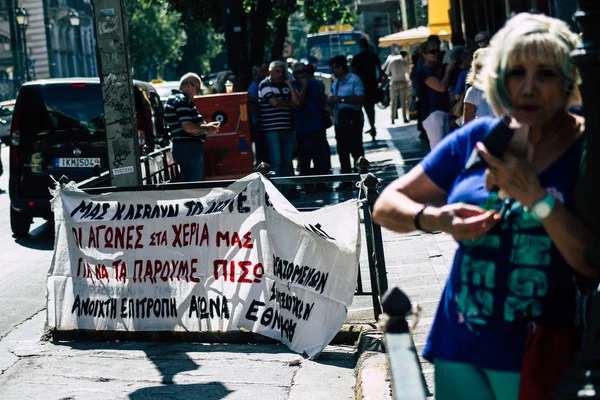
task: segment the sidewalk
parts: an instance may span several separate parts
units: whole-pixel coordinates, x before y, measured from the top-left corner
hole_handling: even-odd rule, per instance
[[[45,309],[0,340],[0,399],[44,399],[49,398],[92,399],[241,399],[324,400],[361,398],[370,400],[390,398],[390,387],[384,355],[376,334],[363,337],[356,347],[353,343],[332,344],[315,360],[308,360],[280,345],[265,342],[251,344],[235,342],[215,344],[179,342],[161,342],[158,335],[142,342],[110,341],[95,341],[55,342],[40,340],[44,333]],[[384,230],[383,239],[389,286],[399,285],[414,302],[422,306],[421,320],[413,334],[415,344],[419,353],[425,342],[456,246],[449,236],[441,234],[416,234],[400,235]],[[377,110],[378,141],[372,142],[369,135],[364,135],[366,156],[371,163],[370,170],[387,184],[416,164],[427,149],[419,139],[414,124],[389,125],[389,110]],[[361,328],[375,326],[370,295],[354,296],[345,327],[350,338]],[[321,194],[305,194],[293,204],[300,206],[309,202],[338,202],[355,195],[351,190]],[[364,290],[370,291],[366,245],[361,250],[360,264]],[[339,169],[339,161],[335,149],[335,138],[331,129],[327,136],[332,146],[332,166]],[[433,373],[432,366],[424,362],[423,371],[431,396]],[[359,355],[362,361],[356,366]]]
[[[426,342],[445,282],[450,270],[457,244],[448,234],[399,234],[383,229],[382,233],[387,274],[389,287],[398,286],[408,295],[413,305],[419,304],[421,311],[419,324],[412,333],[414,343],[420,359],[424,377],[427,384],[428,398],[433,398],[434,393],[433,376],[433,366],[421,357],[422,350]],[[420,140],[415,123],[393,125],[389,123],[389,109],[377,111],[377,143],[370,142],[368,135],[364,135],[366,158],[375,166],[374,173],[383,180],[382,188],[397,177],[402,175],[416,165],[428,151],[428,145]],[[372,362],[359,364],[356,371],[359,385],[362,385],[362,398],[366,400],[388,398],[390,388],[389,373],[384,354],[369,353],[374,344],[363,345],[359,344],[359,351],[366,351],[368,356],[374,356],[380,358]],[[372,304],[370,296],[355,296],[348,315],[347,323],[369,323],[369,319],[373,320]],[[370,288],[366,253],[364,247],[361,252],[361,272],[365,290]],[[382,387],[389,391],[382,393]],[[385,142],[386,146],[381,146],[381,142]]]

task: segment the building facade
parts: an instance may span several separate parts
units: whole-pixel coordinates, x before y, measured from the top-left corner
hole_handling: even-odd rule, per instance
[[[357,4],[357,8],[359,12],[359,26],[369,37],[372,45],[379,50],[381,56],[386,56],[390,49],[381,49],[377,48],[379,38],[397,32],[414,28],[423,25],[427,25],[427,0],[358,0]]]
[[[507,19],[514,14],[522,12],[530,12],[546,14],[563,20],[569,24],[575,32],[578,28],[572,18],[577,8],[577,1],[573,0],[451,0],[451,7],[450,11],[452,26],[452,43],[457,44],[463,44],[473,39],[476,33],[483,31],[487,31],[493,34],[501,28]]]
[[[93,28],[93,17],[90,0],[0,0],[0,99],[4,99],[14,97],[17,89],[24,81],[38,79],[81,76],[86,77],[98,75],[95,48],[95,40]],[[16,14],[18,7],[27,11],[27,27],[16,24]]]

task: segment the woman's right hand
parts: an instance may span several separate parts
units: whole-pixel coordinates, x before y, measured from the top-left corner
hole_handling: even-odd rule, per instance
[[[456,203],[443,206],[438,208],[432,207],[426,208],[421,218],[421,226],[429,230],[438,230],[451,234],[456,241],[477,239],[484,235],[492,229],[501,218],[496,212],[483,209],[477,206],[461,203]]]

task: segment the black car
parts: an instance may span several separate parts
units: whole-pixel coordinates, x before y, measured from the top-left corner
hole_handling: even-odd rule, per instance
[[[11,202],[10,217],[12,232],[17,237],[28,234],[33,217],[42,217],[48,219],[52,217],[49,188],[54,186],[53,179],[59,180],[64,174],[69,180],[77,182],[90,178],[96,173],[108,170],[108,158],[106,136],[103,115],[101,87],[98,78],[70,78],[34,81],[26,83],[20,90],[14,112],[11,127],[9,193]],[[138,133],[141,147],[145,145],[149,151],[162,141],[169,140],[162,107],[158,93],[149,83],[134,80],[134,87]]]

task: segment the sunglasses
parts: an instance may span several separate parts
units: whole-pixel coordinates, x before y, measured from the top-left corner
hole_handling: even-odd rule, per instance
[[[438,49],[432,49],[430,50],[429,50],[425,53],[430,54],[439,54],[440,50]]]

